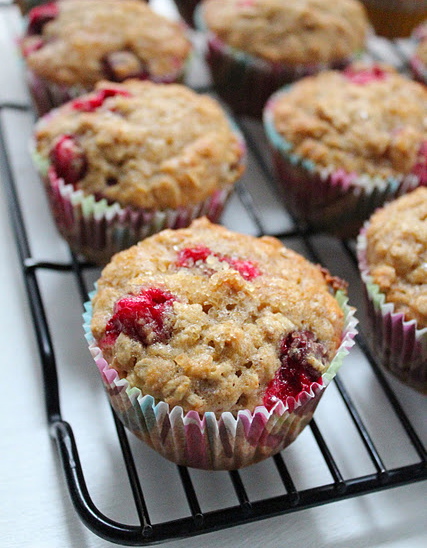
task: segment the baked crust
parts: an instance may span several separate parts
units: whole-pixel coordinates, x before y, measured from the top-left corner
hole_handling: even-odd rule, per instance
[[[74,185],[86,194],[94,194],[125,205],[137,207],[161,209],[197,204],[211,195],[217,189],[228,187],[235,182],[244,170],[244,150],[242,140],[231,127],[229,121],[219,103],[207,95],[198,94],[179,84],[156,84],[148,81],[129,80],[121,84],[106,82],[97,83],[95,92],[77,99],[80,104],[106,89],[122,90],[130,96],[118,94],[107,97],[101,106],[90,112],[76,108],[74,102],[68,103],[42,119],[36,127],[35,142],[37,153],[46,160],[62,135],[72,135],[85,159],[87,166],[84,177]]]
[[[341,342],[344,321],[342,312],[332,293],[324,271],[271,237],[258,238],[229,231],[202,218],[194,221],[190,228],[163,231],[116,255],[104,269],[97,285],[97,292],[93,299],[92,332],[106,359],[133,386],[139,387],[143,394],[151,394],[155,399],[182,406],[184,410],[223,412],[254,408],[262,403],[266,388],[281,365],[279,355],[281,344],[289,333],[311,332],[324,351],[323,359],[313,355],[308,358],[310,368],[320,375],[329,364]],[[120,299],[146,291],[160,290],[173,299],[168,309],[167,319],[162,320],[162,329],[169,329],[166,338],[152,338],[152,332],[146,333],[145,344],[121,331],[116,339],[109,340],[111,322]],[[180,261],[183,251],[208,248],[210,252],[205,260],[187,263]]]
[[[103,62],[108,55],[115,52],[129,52],[133,54],[133,59],[145,67],[151,79],[161,79],[170,75],[176,75],[179,68],[183,66],[192,48],[191,44],[180,25],[155,12],[146,4],[138,0],[62,0],[58,4],[58,16],[43,26],[40,35],[44,43],[43,47],[36,49],[26,46],[34,40],[34,36],[24,36],[21,46],[22,52],[29,51],[25,58],[27,65],[39,76],[59,85],[69,86],[78,85],[91,90],[95,83],[107,77]]]
[[[398,177],[412,172],[423,144],[427,141],[427,88],[395,72],[391,67],[381,66],[372,67],[359,63],[350,68],[349,78],[345,72],[325,71],[313,77],[307,77],[297,82],[272,105],[275,128],[293,147],[293,151],[302,157],[313,161],[316,166],[343,169],[348,173],[366,174],[372,177],[378,176],[382,178],[393,176]],[[366,82],[353,82],[351,74],[362,75],[366,69]]]
[[[421,187],[395,200],[373,214],[370,220],[366,234],[367,242],[367,260],[369,272],[374,281],[385,295],[386,301],[394,304],[396,312],[404,313],[406,320],[416,319],[419,329],[427,326],[427,187]]]
[[[203,5],[203,17],[208,28],[212,31],[225,43],[237,49],[275,63],[284,63],[292,65],[304,64],[327,63],[349,58],[364,47],[368,24],[363,4],[353,0],[279,0],[204,0]]]

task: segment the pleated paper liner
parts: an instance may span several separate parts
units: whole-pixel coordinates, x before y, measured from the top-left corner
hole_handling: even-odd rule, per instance
[[[345,326],[340,347],[322,378],[322,383],[313,382],[309,391],[301,392],[296,399],[289,397],[286,402],[279,401],[270,411],[262,405],[252,410],[239,411],[236,416],[227,411],[217,416],[212,411],[201,415],[194,411],[184,413],[182,408],[178,406],[171,408],[164,402],[157,402],[149,395],[143,395],[139,389],[131,386],[126,379],[120,379],[118,373],[107,363],[93,338],[90,328],[92,312],[91,301],[85,304],[84,324],[85,334],[92,355],[97,366],[112,406],[120,419],[129,430],[168,460],[178,464],[208,470],[227,470],[241,468],[260,461],[277,453],[294,441],[311,419],[318,403],[326,388],[336,374],[354,342],[356,321],[353,308],[349,306],[346,295],[339,290],[335,296],[345,314]]]
[[[367,174],[350,173],[341,168],[320,166],[294,152],[293,145],[277,132],[274,122],[273,107],[278,98],[288,90],[289,86],[277,91],[268,102],[264,110],[263,120],[265,132],[271,153],[279,191],[287,209],[302,227],[331,234],[343,238],[355,237],[364,223],[376,209],[385,203],[415,188],[421,184],[418,176],[411,174],[385,178],[371,176]]]
[[[360,232],[357,241],[357,253],[360,272],[363,283],[369,323],[367,333],[372,350],[384,369],[388,371],[404,383],[422,393],[427,394],[427,328],[419,328],[415,320],[407,321],[402,313],[395,312],[394,303],[386,302],[386,295],[381,292],[379,286],[372,281],[366,259],[366,231],[368,224],[367,222]]]
[[[334,61],[330,63],[310,63],[304,64],[274,63],[236,49],[224,43],[220,38],[207,28],[203,18],[203,5],[199,5],[196,9],[194,15],[194,23],[197,30],[207,33],[207,41],[206,60],[209,66],[215,89],[220,97],[229,105],[236,114],[261,118],[264,106],[271,95],[284,85],[295,81],[305,76],[311,75],[326,69],[342,69],[361,54],[358,52],[353,56]]]

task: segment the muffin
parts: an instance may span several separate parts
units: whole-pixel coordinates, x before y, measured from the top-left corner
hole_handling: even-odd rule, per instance
[[[424,84],[427,84],[427,19],[413,31],[412,37],[415,42],[415,49],[409,60],[409,64],[413,75],[416,79]]]
[[[164,83],[174,82],[182,79],[192,46],[180,25],[156,13],[146,4],[138,0],[63,0],[38,6],[29,12],[27,29],[19,44],[25,62],[29,87],[37,112],[42,114],[72,98],[92,90],[97,82],[104,79],[120,82],[128,78],[148,79]]]
[[[285,2],[278,0],[204,0],[199,7],[195,17],[196,27],[207,32],[207,60],[217,92],[228,102],[236,113],[261,116],[263,107],[269,96],[280,87],[305,75],[315,73],[324,68],[342,68],[364,48],[368,25],[363,6],[356,0],[344,0],[337,2],[330,0],[292,0]]]
[[[180,84],[158,84],[150,81],[128,80],[120,84],[105,81],[97,84],[95,90],[61,106],[39,119],[34,131],[33,158],[45,185],[58,228],[73,250],[100,264],[107,262],[114,253],[161,229],[187,226],[195,217],[206,215],[212,220],[218,220],[234,184],[245,169],[245,146],[242,136],[231,124],[220,105],[211,97],[199,94]]]
[[[194,28],[194,13],[197,6],[201,0],[174,0],[174,2],[180,15],[187,25]]]
[[[341,71],[327,71],[303,79],[275,93],[266,106],[264,113],[264,127],[271,149],[277,178],[286,206],[299,224],[312,230],[325,231],[340,237],[354,237],[363,223],[375,209],[385,202],[418,186],[427,184],[425,161],[427,137],[427,88],[384,65],[357,63]]]
[[[102,273],[85,315],[87,338],[114,408],[127,427],[165,457],[179,464],[208,469],[236,469],[256,462],[276,453],[293,441],[309,421],[324,390],[334,376],[350,346],[355,332],[354,310],[348,306],[344,283],[270,237],[257,238],[232,232],[203,218],[194,221],[189,228],[163,231],[114,256]]]
[[[427,188],[421,187],[387,204],[375,212],[362,229],[357,242],[359,267],[366,292],[369,327],[368,333],[374,353],[379,359],[384,368],[406,384],[422,392],[427,394],[427,198]]]
[[[361,0],[365,7],[370,21],[374,28],[376,33],[387,38],[408,37],[413,29],[424,19],[427,17],[427,0]]]

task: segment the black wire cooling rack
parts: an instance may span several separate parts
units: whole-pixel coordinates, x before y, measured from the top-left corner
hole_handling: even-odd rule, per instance
[[[30,117],[34,116],[30,105],[5,102],[0,105],[0,162],[12,224],[39,350],[44,382],[46,411],[51,436],[56,444],[70,497],[77,513],[85,525],[97,535],[112,542],[129,545],[147,545],[169,540],[188,537],[374,492],[427,479],[427,453],[413,419],[404,408],[395,385],[381,369],[371,354],[362,334],[357,336],[357,347],[377,381],[387,402],[387,421],[397,421],[400,425],[408,452],[413,455],[412,460],[401,465],[389,465],[383,451],[377,449],[378,441],[366,421],[363,409],[339,374],[334,381],[338,395],[363,447],[372,469],[370,473],[358,475],[346,474],[334,447],[329,444],[322,433],[323,425],[314,420],[308,426],[327,471],[325,482],[300,489],[297,479],[288,464],[286,450],[267,461],[267,465],[275,469],[281,485],[281,494],[276,492],[261,498],[253,498],[245,485],[252,470],[227,472],[235,498],[235,503],[208,511],[203,510],[195,481],[189,469],[171,464],[182,486],[182,500],[172,502],[189,509],[184,516],[177,519],[157,521],[151,519],[139,471],[140,455],[135,453],[125,430],[112,411],[119,446],[133,498],[137,519],[134,524],[123,523],[109,517],[96,506],[90,492],[72,427],[63,417],[60,408],[59,385],[55,355],[56,343],[51,334],[44,300],[40,291],[39,274],[43,271],[71,274],[77,285],[82,303],[86,301],[89,289],[85,274],[95,267],[70,253],[70,260],[65,262],[50,262],[39,260],[32,255],[17,186],[20,177],[11,161],[4,113],[19,111]],[[268,234],[278,237],[287,245],[293,246],[297,242],[308,258],[315,262],[324,262],[316,235],[301,231],[293,225],[289,230],[274,234],[265,230],[265,221],[260,214],[256,197],[248,190],[244,181],[237,185],[236,193],[240,204],[250,218],[259,235]],[[250,164],[255,165],[274,190],[274,185],[260,130],[256,123],[237,118],[248,144]],[[353,241],[334,241],[334,246],[356,272],[357,268]],[[388,43],[388,54],[400,69],[406,69],[406,55],[399,43]],[[380,55],[374,46],[369,51],[372,58],[381,58],[384,53],[382,43]],[[206,474],[212,475],[218,472],[202,472]],[[346,435],[343,431],[343,444]]]

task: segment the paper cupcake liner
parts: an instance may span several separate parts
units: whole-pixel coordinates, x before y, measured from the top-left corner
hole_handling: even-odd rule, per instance
[[[367,333],[374,355],[377,356],[383,368],[391,373],[404,383],[421,392],[427,394],[427,328],[419,329],[415,320],[405,321],[404,314],[396,312],[393,303],[387,303],[385,294],[381,292],[379,287],[370,276],[366,258],[366,250],[367,246],[366,233],[368,223],[364,223],[357,240],[357,252],[359,268],[364,289],[369,326]]]
[[[42,177],[57,228],[74,252],[84,255],[88,260],[101,265],[106,263],[115,253],[131,246],[143,239],[166,228],[182,228],[190,225],[195,218],[206,216],[213,222],[217,222],[233,189],[233,185],[215,191],[206,199],[196,204],[161,210],[126,207],[121,206],[116,202],[110,203],[105,199],[98,199],[93,195],[84,195],[81,190],[75,190],[72,185],[64,183],[63,179],[56,177],[50,169],[47,174]]]
[[[265,134],[270,148],[278,186],[287,209],[294,218],[302,227],[317,231],[324,231],[343,238],[356,236],[361,227],[374,211],[386,202],[420,186],[421,182],[417,176],[412,174],[386,178],[372,177],[366,174],[350,173],[341,168],[325,167],[317,165],[311,160],[303,158],[293,150],[293,145],[282,137],[275,128],[274,122],[273,107],[279,96],[286,92],[287,88],[282,88],[272,96],[265,107],[263,118]]]
[[[138,388],[131,387],[126,379],[120,379],[117,372],[107,363],[93,338],[90,327],[92,312],[91,302],[85,303],[84,325],[85,335],[92,355],[100,373],[111,404],[119,418],[129,430],[167,459],[177,464],[208,470],[228,470],[241,468],[260,461],[277,453],[290,444],[310,421],[318,403],[327,386],[335,376],[349,350],[353,345],[357,321],[354,316],[354,308],[350,307],[346,296],[341,292],[337,292],[336,297],[345,315],[345,326],[340,347],[326,372],[322,375],[322,384],[313,382],[309,391],[300,393],[297,399],[288,398],[286,403],[279,402],[269,411],[263,406],[257,407],[253,412],[248,410],[239,411],[236,416],[229,412],[224,412],[218,417],[212,412],[207,412],[201,416],[195,411],[184,413],[182,408],[178,406],[171,408],[164,402],[157,402],[150,395],[143,395]]]
[[[218,94],[233,110],[237,114],[260,118],[266,102],[273,93],[284,85],[292,82],[304,76],[311,75],[326,69],[344,69],[355,57],[350,57],[329,63],[291,64],[270,62],[236,49],[222,42],[215,34],[208,30],[203,20],[202,5],[195,9],[194,20],[196,28],[207,33],[207,41],[206,60],[209,67],[214,85]]]

